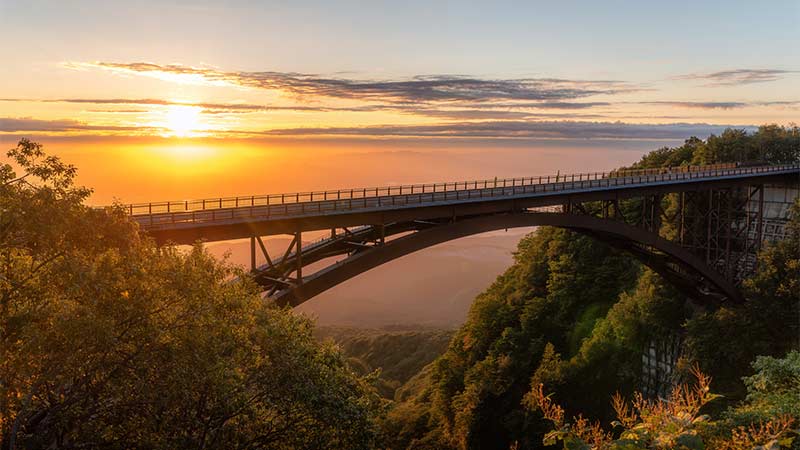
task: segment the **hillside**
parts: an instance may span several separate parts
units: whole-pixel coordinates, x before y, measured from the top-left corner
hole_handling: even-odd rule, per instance
[[[421,328],[411,329],[365,329],[341,327],[317,326],[314,335],[321,340],[331,340],[339,346],[347,358],[348,364],[360,375],[366,375],[379,370],[379,380],[378,387],[382,396],[391,399],[395,398],[395,392],[445,351],[453,333],[449,330],[425,329]]]
[[[788,239],[763,249],[757,271],[744,285],[745,304],[704,307],[695,306],[657,275],[626,255],[592,238],[566,230],[543,227],[520,242],[512,266],[474,300],[464,325],[457,330],[445,353],[397,394],[400,401],[394,406],[384,427],[392,449],[433,448],[480,449],[538,449],[553,425],[543,418],[537,393],[541,385],[563,408],[564,418],[579,414],[609,424],[616,416],[609,399],[617,392],[629,397],[642,388],[642,354],[648,343],[677,336],[684,342],[674,379],[690,380],[694,366],[713,378],[710,388],[725,395],[708,406],[712,413],[735,407],[754,389],[741,380],[754,372],[751,364],[760,354],[780,358],[797,344],[800,283],[800,205],[795,209]],[[680,147],[659,149],[645,156],[635,167],[655,167],[735,161],[763,161],[778,163],[799,159],[800,129],[765,126],[755,133],[733,130],[702,140],[693,137]],[[742,425],[775,419],[776,409],[798,414],[778,396],[749,416],[728,411]],[[583,436],[564,435],[566,448],[685,448],[677,445],[569,446],[580,439],[593,440],[587,427]],[[717,439],[729,438],[730,422],[718,430]],[[675,195],[664,198],[665,211],[674,208]],[[621,208],[641,208],[632,199]],[[661,233],[669,233],[674,224],[665,222]],[[767,441],[768,433],[747,442]],[[755,448],[745,445],[715,448]],[[695,443],[699,440],[697,431],[691,432]],[[555,429],[566,425],[556,420]],[[797,388],[788,380],[789,391]],[[756,389],[771,390],[759,384]],[[674,420],[665,414],[664,421]]]

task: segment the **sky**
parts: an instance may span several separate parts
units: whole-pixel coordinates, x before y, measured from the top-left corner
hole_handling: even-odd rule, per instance
[[[794,124],[800,108],[800,1],[562,1],[558,2],[520,1],[453,2],[443,1],[198,1],[0,0],[0,129],[0,144],[9,148],[21,137],[33,138],[78,167],[80,180],[95,189],[94,202],[135,201],[507,176],[522,176],[559,171],[602,170],[633,162],[646,151],[719,132],[728,127],[752,129],[764,123]]]

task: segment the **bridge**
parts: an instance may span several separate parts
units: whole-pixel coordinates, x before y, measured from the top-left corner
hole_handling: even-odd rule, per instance
[[[334,286],[382,264],[421,249],[453,239],[494,230],[545,225],[569,229],[597,238],[636,257],[694,300],[701,303],[740,302],[742,298],[737,285],[752,271],[764,234],[764,185],[795,185],[800,175],[800,164],[770,165],[722,164],[651,169],[437,183],[134,204],[126,206],[128,214],[159,243],[191,244],[197,241],[214,241],[250,238],[251,275],[271,299],[281,305],[297,305]],[[289,234],[292,240],[284,253],[271,255],[263,243],[263,237]],[[303,233],[324,231],[327,236],[314,242],[303,242]],[[267,263],[256,264],[259,253]],[[323,267],[308,274],[310,267]]]

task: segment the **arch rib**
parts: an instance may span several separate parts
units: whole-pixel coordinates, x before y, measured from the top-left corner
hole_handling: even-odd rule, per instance
[[[502,229],[537,226],[551,226],[569,229],[594,236],[616,247],[629,251],[642,262],[666,277],[695,300],[706,301],[715,297],[700,285],[707,284],[711,290],[733,301],[742,301],[741,294],[733,284],[699,258],[680,246],[646,230],[617,221],[581,215],[558,213],[524,212],[511,214],[501,214],[468,218],[418,231],[354,254],[305,278],[302,284],[284,289],[272,297],[278,304],[296,306],[328,289],[380,265],[431,246],[463,237]],[[666,255],[669,261],[678,265],[684,270],[698,275],[700,279],[690,280],[676,278],[677,272],[642,248],[652,248]]]

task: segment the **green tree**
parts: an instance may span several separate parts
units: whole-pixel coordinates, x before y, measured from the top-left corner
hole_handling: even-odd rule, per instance
[[[758,354],[779,356],[798,341],[799,243],[794,234],[781,244],[767,246],[760,257],[758,273],[745,286],[748,301],[743,305],[708,310],[688,304],[685,297],[650,270],[643,270],[627,256],[615,252],[585,236],[543,227],[520,242],[513,266],[475,300],[465,324],[457,331],[447,351],[433,365],[428,388],[418,388],[412,409],[405,401],[395,408],[420,436],[438,436],[454,448],[538,448],[546,428],[538,415],[523,408],[521,402],[532,384],[545,383],[571,413],[581,411],[596,418],[609,419],[613,411],[603,399],[618,391],[630,395],[637,389],[641,373],[641,352],[651,340],[680,332],[686,339],[686,359],[697,361],[705,372],[714,377],[716,389],[726,397],[710,406],[720,408],[741,400],[747,393],[740,377],[753,373],[750,364]],[[800,160],[800,129],[766,124],[754,132],[730,130],[703,140],[694,136],[675,148],[666,147],[647,154],[631,168],[646,168],[717,163],[746,162],[782,163]],[[678,195],[664,197],[662,205],[668,218],[678,208]],[[678,227],[667,219],[660,230],[662,236],[674,240]],[[633,217],[642,206],[633,201],[621,203],[627,217]]]
[[[542,228],[520,242],[514,265],[475,301],[464,326],[456,333],[447,351],[433,366],[432,415],[441,427],[439,431],[455,448],[506,448],[517,440],[523,448],[537,447],[539,443],[537,436],[544,430],[542,421],[520,409],[521,400],[529,388],[531,374],[537,369],[540,359],[548,346],[568,355],[575,351],[574,345],[585,337],[577,333],[589,332],[591,327],[576,330],[572,325],[578,320],[592,322],[606,313],[621,292],[630,287],[640,269],[637,263],[619,252],[593,239],[556,228]]]
[[[5,448],[372,448],[380,403],[373,389],[349,370],[340,352],[330,345],[318,345],[312,334],[311,322],[262,301],[254,284],[230,265],[216,261],[199,246],[187,251],[172,247],[158,247],[117,209],[95,210],[82,205],[90,191],[74,186],[75,169],[44,153],[40,145],[23,139],[9,154],[20,174],[9,165],[0,167],[0,373],[0,447]]]

